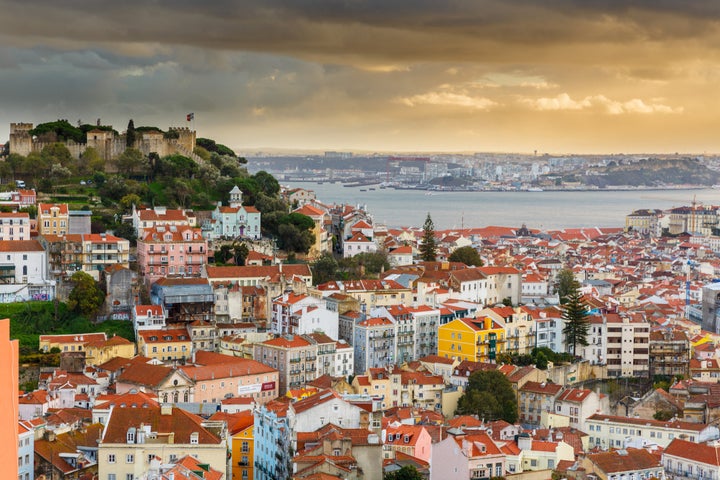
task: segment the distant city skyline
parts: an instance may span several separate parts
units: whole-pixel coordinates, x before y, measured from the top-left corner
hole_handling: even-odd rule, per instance
[[[0,140],[7,140],[10,122],[45,122],[61,118],[93,124],[97,118],[123,132],[130,117],[136,125],[189,126],[246,156],[259,151],[461,152],[574,153],[720,153],[718,81],[720,77],[720,4],[709,2],[648,1],[604,2],[569,0],[503,2],[482,0],[390,2],[376,0],[345,2],[287,0],[190,2],[185,0],[148,2],[133,0],[117,3],[0,0],[4,22],[0,42]]]

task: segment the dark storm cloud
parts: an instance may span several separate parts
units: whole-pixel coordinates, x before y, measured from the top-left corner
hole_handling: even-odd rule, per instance
[[[535,51],[544,46],[567,42],[620,44],[625,42],[697,37],[716,29],[720,11],[719,2],[554,0],[548,1],[485,1],[467,0],[343,1],[273,0],[250,2],[216,1],[130,1],[106,3],[75,1],[2,1],[4,17],[12,19],[3,28],[8,40],[22,43],[55,42],[60,45],[78,42],[117,43],[155,43],[159,45],[184,45],[218,49],[263,51],[324,58],[340,55],[401,60],[499,59],[511,52],[513,57],[520,56],[517,45]]]

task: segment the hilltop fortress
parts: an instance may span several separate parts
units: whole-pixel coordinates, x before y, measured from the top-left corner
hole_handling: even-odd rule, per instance
[[[137,132],[134,147],[146,155],[152,152],[157,153],[160,157],[173,154],[180,154],[193,159],[197,156],[193,153],[196,143],[196,132],[186,127],[169,127],[167,135],[160,131],[147,131]],[[95,148],[103,159],[108,161],[116,158],[124,152],[127,147],[126,134],[117,135],[112,131],[96,129],[87,132],[87,143],[79,143],[72,140],[62,141],[77,160],[87,148]],[[55,141],[41,140],[29,134],[33,127],[33,123],[10,123],[9,153],[15,153],[26,156],[32,152],[40,152],[46,146],[56,143]]]

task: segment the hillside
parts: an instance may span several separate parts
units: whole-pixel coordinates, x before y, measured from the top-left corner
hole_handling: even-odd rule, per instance
[[[686,158],[674,160],[648,159],[629,164],[616,164],[612,163],[606,167],[595,169],[583,175],[577,174],[589,186],[605,187],[612,186],[634,186],[657,187],[678,185],[709,186],[720,183],[720,173],[709,169],[695,159]]]

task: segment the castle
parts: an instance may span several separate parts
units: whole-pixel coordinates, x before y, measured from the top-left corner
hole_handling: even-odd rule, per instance
[[[166,138],[161,131],[154,131],[136,132],[136,138],[134,147],[147,156],[150,152],[155,152],[161,157],[173,154],[180,154],[195,159],[196,155],[193,153],[196,143],[196,132],[186,127],[170,127],[168,132],[176,132],[178,138]],[[117,135],[113,132],[97,129],[87,131],[87,143],[79,143],[69,140],[63,142],[75,159],[78,159],[87,148],[95,148],[103,159],[107,161],[113,160],[123,153],[127,147],[125,134]],[[44,147],[56,142],[45,142],[31,136],[29,131],[33,129],[33,123],[10,123],[9,153],[15,153],[26,156],[32,152],[40,152]]]

